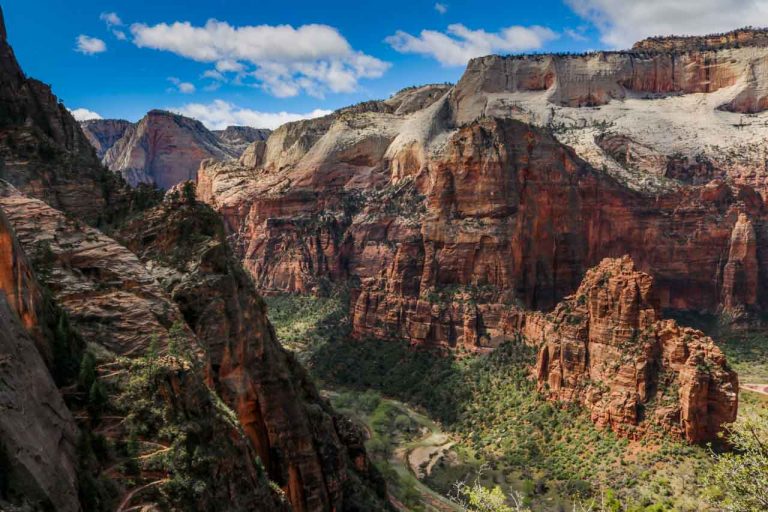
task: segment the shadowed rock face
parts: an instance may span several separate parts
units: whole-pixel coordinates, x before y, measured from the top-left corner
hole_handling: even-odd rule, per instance
[[[77,461],[75,455],[77,428],[51,376],[45,360],[50,361],[50,348],[43,334],[45,321],[44,301],[31,267],[4,214],[0,210],[0,380],[3,384],[0,390],[0,470],[3,479],[0,488],[0,508],[6,508],[9,504],[30,506],[36,509],[75,512],[80,510],[77,485]]]
[[[107,204],[118,193],[119,186],[104,170],[76,121],[52,93],[50,87],[24,75],[6,38],[5,26],[0,28],[0,178],[10,182],[25,193],[44,200],[91,223],[96,222],[104,212]]]
[[[595,423],[629,437],[640,437],[655,425],[696,443],[715,440],[723,425],[735,421],[738,403],[738,382],[736,374],[728,367],[724,356],[712,340],[699,331],[678,326],[673,320],[662,320],[652,277],[636,270],[629,256],[618,259],[606,259],[588,272],[575,294],[566,298],[548,316],[538,313],[528,314],[523,331],[528,342],[539,347],[536,371],[540,391],[554,400],[577,402],[588,408]]]
[[[207,206],[167,200],[165,204],[148,212],[122,230],[121,235],[128,247],[139,255],[172,296],[210,358],[210,378],[221,397],[237,414],[243,428],[267,469],[271,479],[283,487],[295,511],[354,510],[351,494],[359,492],[349,480],[347,473],[354,470],[362,477],[382,490],[381,507],[386,500],[376,470],[370,467],[364,452],[349,441],[343,426],[344,420],[336,415],[319,395],[296,360],[281,347],[267,318],[266,308],[247,275],[228,248],[222,224],[217,215]]]
[[[102,159],[110,148],[118,141],[133,124],[125,120],[103,119],[92,120],[84,121],[80,123],[83,132],[91,145],[95,148],[98,158]]]

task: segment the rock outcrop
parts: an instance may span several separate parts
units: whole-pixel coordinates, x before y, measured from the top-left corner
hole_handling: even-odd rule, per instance
[[[259,141],[266,141],[272,130],[256,128],[245,126],[229,126],[223,130],[213,130],[212,133],[217,136],[221,144],[225,146],[236,155],[240,155],[253,143]]]
[[[367,487],[379,489],[380,495],[371,494],[373,501],[363,508],[370,510],[386,508],[386,495],[382,481],[365,456],[354,444],[347,446],[343,418],[337,416],[319,395],[296,360],[281,347],[267,318],[265,306],[247,275],[228,247],[222,223],[216,213],[201,203],[189,203],[176,196],[127,225],[120,234],[129,248],[139,255],[173,298],[208,355],[212,384],[222,398],[236,413],[245,432],[265,466],[271,479],[283,488],[294,511],[361,510],[360,495]]]
[[[103,158],[103,163],[113,171],[121,174],[132,187],[142,183],[150,183],[166,190],[181,182],[195,178],[200,162],[206,159],[225,160],[239,157],[240,153],[237,149],[242,143],[233,145],[228,142],[224,145],[219,137],[204,127],[199,121],[166,111],[153,110],[137,123],[128,127],[123,136],[110,147]]]
[[[97,119],[79,122],[85,136],[90,144],[95,148],[98,158],[103,159],[109,149],[119,140],[123,137],[125,132],[134,124],[126,120],[108,119]]]
[[[108,209],[106,205],[115,203],[120,184],[107,175],[79,126],[70,113],[53,94],[49,86],[24,75],[6,38],[5,26],[0,28],[0,179],[7,180],[28,195],[42,199],[55,207],[71,213],[91,223],[97,222]]]
[[[712,340],[699,331],[678,326],[673,320],[661,320],[658,298],[650,275],[637,271],[629,256],[617,259],[606,259],[588,272],[575,294],[568,297],[549,314],[533,313],[526,318],[524,332],[528,342],[539,347],[535,373],[541,391],[553,400],[577,402],[585,406],[596,424],[631,437],[637,437],[658,427],[696,443],[714,440],[724,424],[735,421],[738,403],[738,382],[736,374],[728,367],[725,357]]]
[[[760,281],[760,275],[759,262],[757,254],[757,237],[753,224],[745,214],[740,214],[732,232],[727,262],[724,268],[723,277],[723,288],[722,307],[725,312],[734,317],[744,313],[746,308],[754,308],[758,303],[758,289]]]

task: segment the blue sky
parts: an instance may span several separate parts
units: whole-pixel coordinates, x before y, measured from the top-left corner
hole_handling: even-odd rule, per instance
[[[697,0],[626,2],[622,0],[454,1],[390,0],[386,2],[334,1],[155,0],[151,2],[87,0],[11,0],[2,2],[11,43],[26,73],[53,85],[54,92],[72,109],[87,109],[103,117],[136,120],[151,108],[170,108],[194,115],[213,128],[232,122],[268,125],[370,99],[383,98],[408,85],[458,80],[468,57],[490,53],[516,53],[585,50],[624,47],[645,36],[667,33],[701,33],[726,30],[749,24],[768,24],[768,0]]]

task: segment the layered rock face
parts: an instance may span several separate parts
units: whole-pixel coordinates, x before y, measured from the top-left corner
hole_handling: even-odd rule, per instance
[[[727,365],[725,357],[712,340],[699,331],[678,326],[673,320],[661,320],[658,298],[650,275],[637,271],[630,257],[606,259],[588,272],[575,294],[566,298],[549,314],[533,313],[527,317],[523,331],[528,342],[540,347],[535,371],[540,390],[551,399],[581,403],[590,411],[594,423],[631,437],[637,437],[658,427],[696,443],[714,440],[724,424],[735,421],[738,403],[738,382],[736,374]]]
[[[0,210],[0,380],[3,384],[0,396],[0,472],[0,508],[29,507],[36,510],[79,511],[76,455],[77,427],[54,382],[46,362],[50,362],[50,348],[43,334],[45,327],[45,303],[30,265],[5,216]]]
[[[247,275],[228,248],[222,223],[214,212],[202,204],[189,204],[177,199],[168,199],[164,205],[150,211],[124,228],[121,233],[128,247],[137,253],[167,289],[208,354],[212,384],[223,399],[237,414],[245,432],[265,466],[271,479],[283,487],[295,511],[355,510],[355,496],[364,490],[361,479],[380,489],[378,508],[385,508],[386,497],[383,484],[365,456],[349,439],[344,420],[336,415],[319,395],[302,369],[290,354],[281,347],[267,318],[265,306]]]
[[[718,311],[723,293],[736,274],[725,275],[724,267],[740,213],[755,224],[755,246],[764,246],[762,199],[749,188],[715,181],[704,186],[679,188],[655,196],[639,193],[590,166],[546,132],[514,120],[484,119],[467,125],[424,146],[410,139],[443,129],[451,120],[446,98],[407,118],[376,112],[359,113],[351,119],[322,120],[329,127],[312,137],[317,141],[300,157],[296,143],[285,149],[284,134],[301,126],[282,127],[269,142],[263,167],[220,164],[203,165],[199,178],[199,195],[222,212],[245,265],[263,291],[317,292],[326,280],[352,282],[355,288],[351,310],[355,336],[402,337],[418,343],[493,345],[514,331],[519,318],[512,305],[547,309],[576,288],[585,271],[604,257],[630,253],[640,268],[656,276],[663,307]],[[764,261],[746,268],[751,280],[762,278]],[[277,172],[271,158],[281,162],[283,170]]]
[[[119,140],[124,136],[126,131],[134,124],[126,120],[104,119],[84,121],[80,123],[82,130],[88,141],[95,149],[99,159],[103,159],[108,150]]]
[[[154,109],[136,124],[128,127],[124,134],[106,153],[103,158],[104,164],[114,172],[121,173],[132,187],[142,183],[152,183],[163,189],[168,189],[181,182],[195,178],[200,162],[206,159],[226,160],[238,157],[239,153],[236,149],[222,143],[218,137],[203,126],[200,122],[180,115]]]
[[[188,441],[190,454],[211,450],[216,454],[203,468],[196,468],[196,478],[207,485],[204,491],[194,496],[181,495],[171,499],[146,491],[138,501],[145,505],[156,504],[193,506],[208,510],[285,510],[280,498],[271,490],[265,477],[258,469],[257,454],[239,425],[232,423],[218,404],[220,400],[206,384],[207,372],[200,370],[207,365],[201,342],[187,324],[181,311],[134,254],[110,238],[55,210],[41,201],[24,196],[14,189],[5,186],[0,198],[0,207],[6,213],[24,248],[45,264],[40,269],[55,300],[67,313],[73,327],[80,335],[109,354],[102,363],[116,378],[124,374],[128,380],[113,382],[109,402],[116,409],[112,415],[129,414],[120,408],[131,387],[132,377],[155,350],[161,356],[168,354],[171,346],[185,355],[185,360],[167,356],[154,364],[154,375],[144,395],[139,393],[133,401],[150,399],[173,419],[172,424],[192,424],[198,435]],[[153,431],[148,427],[141,440],[155,447],[179,442],[161,430]],[[124,421],[109,430],[111,441],[124,443],[133,435]],[[152,487],[168,482],[169,478],[158,480],[155,467],[136,476],[140,484]],[[101,477],[115,479],[119,499],[131,499],[133,489],[120,487],[120,481],[127,476],[111,472]],[[110,461],[106,460],[97,472],[105,471]]]
[[[68,211],[92,223],[97,221],[104,212],[108,203],[113,202],[120,186],[111,177],[105,175],[96,155],[71,114],[52,93],[50,87],[24,75],[6,38],[5,26],[0,28],[0,179],[8,181],[29,195],[42,199],[58,208]]]

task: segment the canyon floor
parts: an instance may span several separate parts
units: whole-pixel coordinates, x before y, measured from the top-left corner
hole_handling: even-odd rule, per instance
[[[487,487],[500,486],[507,493],[518,492],[535,511],[571,510],[574,504],[584,505],[587,493],[602,499],[609,489],[617,489],[622,502],[638,507],[660,506],[659,510],[719,510],[706,505],[717,491],[706,483],[711,464],[710,447],[685,445],[660,436],[634,442],[596,428],[579,407],[556,407],[537,394],[527,372],[534,359],[524,346],[504,345],[491,354],[438,354],[409,348],[406,343],[348,340],[349,324],[343,291],[326,298],[296,295],[267,296],[270,317],[282,342],[299,356],[336,408],[365,426],[368,433],[367,450],[388,481],[392,502],[402,510],[435,511],[455,510],[448,499],[455,482],[478,480]],[[712,318],[691,316],[677,319],[682,325],[691,325],[720,335],[724,352],[746,382],[768,383],[768,341],[760,332],[717,332]],[[739,415],[768,407],[768,396],[746,384],[742,389]]]

